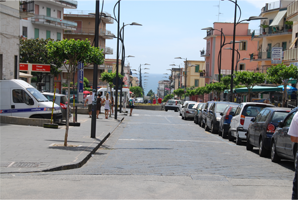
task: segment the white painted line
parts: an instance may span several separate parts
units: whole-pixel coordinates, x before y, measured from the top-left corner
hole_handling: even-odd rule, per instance
[[[125,141],[136,141],[151,142],[188,142],[203,143],[221,143],[223,142],[217,141],[209,141],[193,140],[159,140],[143,139],[120,139],[118,140]]]
[[[172,123],[166,116],[165,118],[171,125]]]
[[[15,162],[12,162],[7,168],[11,167]]]

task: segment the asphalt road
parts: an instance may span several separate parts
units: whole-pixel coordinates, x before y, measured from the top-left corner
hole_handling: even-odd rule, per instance
[[[256,149],[252,152],[246,150],[245,145],[239,146],[203,129],[189,120],[185,121],[175,112],[134,110],[132,118],[128,116],[104,144],[82,168],[71,170],[47,173],[1,175],[1,186],[2,190],[1,198],[54,199],[62,198],[79,199],[95,198],[100,199],[226,199],[290,199],[294,172],[293,164],[288,161],[283,161],[279,164],[274,163],[268,158],[260,158]]]

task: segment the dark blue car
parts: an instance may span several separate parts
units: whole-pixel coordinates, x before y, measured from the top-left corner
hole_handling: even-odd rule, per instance
[[[234,115],[237,108],[239,104],[231,104],[230,106],[229,104],[221,114],[222,117],[219,123],[219,129],[218,133],[223,137],[221,138],[227,138],[228,132],[230,128],[230,126],[231,120]]]
[[[290,108],[268,107],[262,110],[256,117],[251,119],[252,123],[249,125],[247,135],[247,150],[252,150],[254,146],[259,148],[259,155],[263,157],[269,154],[270,153],[271,145],[271,139],[273,134],[278,126],[278,123],[285,119],[285,118],[291,110]]]

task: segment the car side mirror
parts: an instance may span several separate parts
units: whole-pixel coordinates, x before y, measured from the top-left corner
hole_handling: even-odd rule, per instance
[[[34,103],[33,99],[30,98],[29,101],[29,105],[34,105]]]
[[[223,113],[220,113],[221,116],[223,116]]]
[[[255,122],[255,118],[252,118],[251,121],[254,122]]]
[[[282,121],[278,123],[278,127],[283,128],[284,127],[284,123]]]

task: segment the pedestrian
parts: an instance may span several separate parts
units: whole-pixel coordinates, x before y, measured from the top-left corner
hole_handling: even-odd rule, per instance
[[[108,119],[109,112],[110,108],[110,104],[109,95],[107,92],[105,102],[105,108],[104,106],[105,110],[105,118]]]
[[[86,97],[84,106],[86,106],[86,105],[88,102],[88,106],[89,118],[91,118],[92,110],[92,101],[93,99],[92,90],[89,95]]]
[[[162,102],[162,98],[160,96],[158,99],[158,103],[161,104]]]
[[[132,116],[132,112],[134,107],[135,99],[134,100],[134,95],[132,95],[132,96],[129,100],[130,114],[130,116]]]
[[[156,104],[156,99],[154,98],[153,100],[153,104]]]
[[[97,97],[97,111],[96,116],[97,114],[97,119],[99,119],[98,116],[101,112],[101,108],[102,100],[101,95],[102,97],[102,93],[100,92]]]
[[[295,143],[298,143],[298,113],[297,111],[293,118],[289,128],[288,135],[292,136],[291,137],[291,141]],[[293,182],[292,197],[292,199],[298,199],[297,188],[298,169],[298,165],[296,162],[295,174]],[[297,156],[298,154],[294,155]]]
[[[114,105],[114,101],[113,96],[111,96],[111,100],[110,105],[111,103],[110,115],[113,114],[114,110],[113,111]]]

